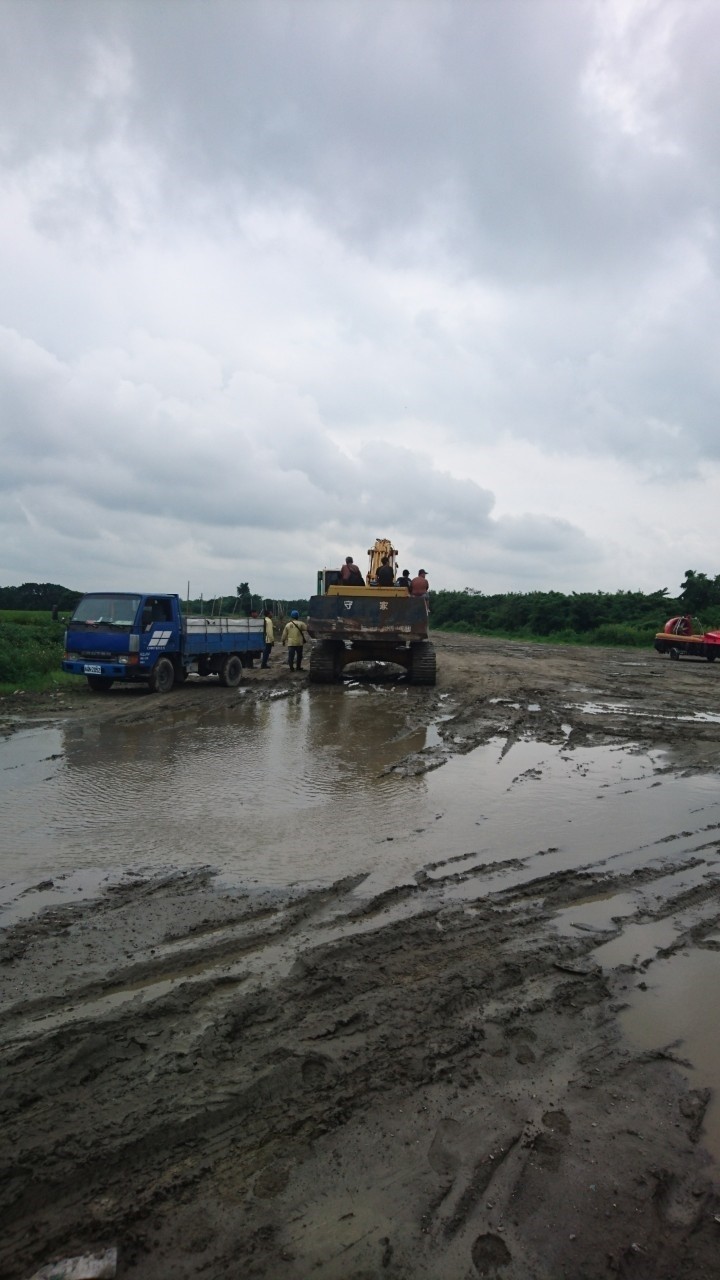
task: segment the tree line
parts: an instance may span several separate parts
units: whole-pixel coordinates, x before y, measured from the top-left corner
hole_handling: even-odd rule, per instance
[[[85,592],[69,589],[59,584],[26,582],[19,586],[0,587],[0,610],[50,612],[56,608],[61,614],[70,614]],[[275,601],[252,592],[248,582],[239,584],[234,595],[205,598],[201,596],[181,603],[185,612],[206,614],[235,613],[245,617],[254,612],[260,613],[267,606],[279,614],[301,606],[307,610],[307,599],[299,601]]]
[[[434,628],[525,638],[613,645],[647,645],[671,615],[693,613],[696,630],[700,631],[720,626],[720,574],[713,579],[702,573],[688,569],[677,597],[670,597],[667,587],[650,593],[622,590],[615,592],[541,592],[485,594],[470,588],[460,591],[433,591],[430,595],[431,623]]]
[[[670,616],[681,613],[692,613],[698,631],[720,626],[720,574],[714,577],[696,570],[687,570],[678,595],[670,596],[666,587],[649,593],[628,590],[566,593],[555,591],[508,592],[488,595],[472,587],[461,591],[432,591],[429,597],[432,627],[502,636],[603,644],[648,644]],[[183,607],[193,613],[235,613],[246,616],[269,607],[276,616],[286,615],[294,608],[307,617],[309,599],[272,600],[251,591],[248,582],[238,584],[235,594],[207,599],[200,597],[185,603]],[[84,593],[53,583],[25,583],[18,587],[0,587],[0,610],[49,611],[56,605],[60,612],[68,615]]]
[[[51,611],[54,607],[63,612],[71,612],[84,594],[80,591],[74,591],[58,584],[28,582],[18,586],[0,587],[0,610],[16,610]]]

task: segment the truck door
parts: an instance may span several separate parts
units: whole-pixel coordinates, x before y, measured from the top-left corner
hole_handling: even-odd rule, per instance
[[[147,597],[144,604],[141,617],[141,631],[146,632],[151,631],[157,623],[173,624],[172,602],[168,598],[156,597]]]

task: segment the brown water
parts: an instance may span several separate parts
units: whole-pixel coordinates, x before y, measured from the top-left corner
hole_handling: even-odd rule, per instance
[[[685,1071],[694,1088],[712,1088],[713,1096],[704,1119],[703,1142],[720,1161],[720,1024],[717,1017],[717,993],[720,980],[720,952],[699,947],[680,952],[666,959],[656,960],[648,971],[642,987],[636,986],[630,998],[629,1007],[622,1013],[621,1018],[626,1034],[640,1048],[645,1050],[670,1049],[679,1060],[693,1064]]]
[[[2,881],[16,888],[58,874],[210,864],[249,883],[284,886],[366,872],[368,893],[410,879],[423,868],[452,895],[467,896],[557,870],[615,862],[629,868],[656,856],[667,860],[692,850],[720,817],[720,801],[712,778],[657,777],[658,757],[612,747],[573,750],[531,741],[516,743],[508,752],[500,738],[419,777],[384,771],[439,741],[435,725],[408,730],[408,695],[399,687],[379,687],[317,697],[308,692],[269,701],[245,700],[202,721],[180,710],[149,732],[147,723],[96,723],[83,728],[29,727],[0,742],[0,830],[3,834]]]
[[[407,757],[438,745],[438,726],[407,728],[418,700],[400,685],[323,691],[308,690],[261,702],[241,695],[234,707],[200,718],[181,706],[150,731],[146,722],[24,728],[0,741],[0,924],[54,902],[95,893],[108,877],[151,869],[213,865],[231,880],[249,885],[286,887],[364,874],[360,897],[421,877],[435,896],[466,900],[563,869],[625,871],[652,865],[658,870],[651,887],[599,896],[596,890],[557,917],[558,929],[598,931],[597,960],[607,967],[650,963],[647,991],[636,990],[626,1021],[628,1032],[643,1048],[682,1040],[700,1083],[720,1088],[720,1047],[713,1017],[718,954],[696,949],[666,961],[656,958],[703,910],[663,913],[659,904],[720,873],[716,836],[720,810],[715,779],[658,773],[661,757],[617,747],[574,749],[527,740],[510,747],[500,738],[419,777],[391,771]],[[708,1139],[720,1153],[720,1117],[715,1106],[708,1113]],[[639,910],[657,919],[632,920]],[[692,855],[703,861],[685,868]]]
[[[90,723],[66,728],[28,727],[0,741],[0,829],[3,834],[1,868],[6,900],[24,886],[50,876],[126,868],[151,869],[211,864],[259,886],[334,879],[348,870],[370,870],[385,863],[387,837],[405,825],[414,799],[423,795],[423,781],[382,774],[382,770],[438,738],[434,727],[407,729],[407,692],[395,690],[349,691],[337,696],[311,698],[309,692],[267,701],[240,698],[234,708],[200,718],[179,708],[149,732],[147,723]]]

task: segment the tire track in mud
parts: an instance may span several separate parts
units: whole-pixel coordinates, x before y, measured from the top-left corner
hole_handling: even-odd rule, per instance
[[[455,848],[417,870],[414,880],[373,897],[363,894],[362,880],[339,882],[321,894],[259,895],[215,891],[210,873],[129,887],[9,933],[3,967],[12,1000],[7,1029],[19,1038],[4,1048],[0,1209],[9,1227],[0,1244],[0,1271],[19,1280],[48,1257],[112,1239],[120,1243],[120,1275],[140,1280],[283,1276],[291,1280],[436,1280],[440,1277],[507,1276],[514,1280],[715,1279],[719,1204],[713,1169],[699,1150],[708,1092],[681,1078],[682,1046],[637,1053],[622,1039],[617,1018],[645,961],[604,973],[593,957],[598,944],[636,920],[676,919],[675,946],[712,945],[718,927],[716,823],[684,831],[678,822],[661,838],[583,866],[549,869],[550,848],[506,861]],[[627,741],[626,726],[569,713],[557,712],[573,680],[586,695],[622,696],[619,656],[563,654],[482,642],[478,648],[458,642],[446,652],[483,665],[470,688],[464,674],[451,689],[456,719],[439,727],[451,755],[496,735],[498,728],[557,742]],[[642,701],[677,679],[677,699],[700,706],[707,686],[688,672],[650,665],[628,675]],[[556,932],[557,914],[607,899],[609,928]],[[717,728],[704,726],[701,745],[683,743],[681,762],[692,772],[717,758]],[[92,991],[107,991],[108,982],[123,1002],[87,1017]],[[495,695],[539,704],[539,714],[489,705]],[[140,1003],[124,998],[130,974],[153,994]],[[58,1021],[21,1040],[23,1026],[45,1012]],[[646,718],[639,730],[656,747],[661,726]],[[614,895],[624,895],[623,916],[612,917]]]
[[[308,890],[285,904],[225,913],[222,921],[194,923],[187,932],[171,930],[151,948],[152,956],[103,974],[103,978],[58,991],[55,995],[39,996],[7,1004],[0,1015],[0,1042],[21,1038],[31,1030],[28,1024],[60,1010],[63,1025],[72,1017],[83,1017],[83,1006],[124,996],[131,1001],[141,990],[162,987],[162,998],[171,985],[192,977],[205,979],[208,971],[227,968],[253,955],[264,954],[266,958],[271,948],[276,948],[357,887],[365,876],[352,876],[315,890]],[[87,909],[83,907],[70,907],[51,913],[50,931],[65,932],[74,922],[81,923]],[[9,931],[4,943],[6,954],[15,959],[22,955],[22,940],[33,936],[33,927],[22,923]],[[168,875],[137,887],[138,897],[146,899],[176,885],[179,878]],[[212,875],[206,871],[188,878],[195,887],[207,887]],[[225,984],[244,980],[251,973],[234,978],[220,974],[220,980]],[[114,904],[106,901],[104,910],[113,909]],[[123,887],[122,898],[127,899],[129,891]],[[217,935],[208,942],[209,933]]]
[[[586,1033],[602,1038],[602,1059],[618,1054],[616,1027],[607,1012],[596,1022],[612,991],[598,967],[580,970],[596,940],[560,939],[547,931],[549,889],[564,899],[570,884],[552,876],[535,886],[535,904],[511,891],[468,909],[445,907],[307,948],[286,978],[245,993],[212,977],[198,984],[184,984],[145,1007],[123,1009],[43,1033],[6,1055],[3,1129],[20,1148],[10,1166],[2,1169],[0,1209],[13,1226],[0,1254],[10,1264],[35,1262],[31,1237],[40,1220],[44,1247],[59,1250],[80,1236],[89,1201],[94,1233],[119,1235],[141,1253],[148,1216],[214,1182],[244,1186],[246,1215],[254,1181],[292,1151],[289,1169],[330,1136],[398,1098],[453,1089],[456,1097],[480,1099],[483,1113],[491,1094],[501,1119],[477,1132],[473,1156],[446,1170],[424,1209],[425,1166],[414,1195],[429,1260],[414,1274],[435,1276],[438,1266],[486,1256],[490,1238],[502,1239],[514,1258],[511,1238],[485,1204],[511,1206],[529,1180],[537,1195],[531,1170],[565,1158],[538,1122],[538,1110],[565,1112],[571,1079],[591,1089],[599,1058],[587,1053]],[[242,1266],[279,1266],[278,1243],[256,1239]],[[636,1071],[627,1055],[619,1055],[617,1071]],[[514,1170],[501,1196],[500,1166]],[[427,1166],[442,1165],[440,1139]],[[305,903],[305,919],[329,901]],[[362,1253],[374,1238],[372,1231],[354,1246]],[[392,1247],[398,1259],[409,1246],[399,1238]],[[578,1018],[591,1024],[578,1034]]]
[[[301,964],[289,985],[296,1021],[300,999],[299,1041],[306,1047],[287,1048],[288,1024],[273,992],[240,997],[190,1045],[157,1055],[149,1084],[132,1090],[132,1113],[118,1124],[117,1097],[126,1097],[138,1058],[144,1058],[153,1044],[142,1044],[143,1019],[133,1018],[135,1038],[124,1037],[122,1016],[76,1025],[10,1057],[6,1077],[10,1083],[2,1123],[12,1128],[13,1076],[24,1082],[32,1065],[38,1096],[14,1095],[22,1113],[26,1145],[33,1110],[37,1110],[34,1146],[25,1150],[26,1167],[44,1170],[27,1181],[15,1166],[8,1215],[23,1222],[49,1206],[63,1206],[63,1220],[75,1215],[91,1190],[102,1197],[121,1179],[151,1176],[144,1190],[154,1203],[153,1153],[159,1154],[162,1165],[174,1165],[191,1144],[191,1179],[216,1146],[232,1143],[237,1159],[250,1142],[249,1158],[255,1163],[258,1141],[277,1129],[310,1139],[344,1121],[358,1098],[366,1107],[374,1096],[401,1079],[438,1079],[476,1041],[467,1026],[468,995],[452,1006],[461,1023],[454,1036],[447,1028],[448,995],[459,995],[454,978],[433,999],[443,1018],[443,1031],[428,1047],[421,1024],[399,1053],[385,1029],[394,1022],[400,992],[430,984],[437,969],[436,947],[427,949],[424,962],[405,972],[406,946],[396,938],[384,938],[382,999],[370,971],[348,943],[331,946]],[[482,970],[476,964],[473,985],[477,998],[517,985],[522,979],[517,964],[489,970],[486,943],[473,928],[474,946],[463,945],[464,961],[486,959]],[[182,992],[152,1008],[152,1038],[172,1037],[172,1024],[188,1011]],[[167,1100],[178,1073],[195,1076],[192,1112],[169,1122]],[[352,1008],[337,1020],[336,992],[353,971]],[[242,1057],[252,1056],[256,1037],[264,1045],[259,1073],[242,1071]],[[57,1092],[64,1096],[64,1123],[48,1125]],[[143,1206],[142,1177],[133,1198],[138,1210]],[[361,949],[375,951],[377,941],[368,937]],[[355,1046],[344,1065],[338,1050]],[[437,933],[433,922],[423,929],[435,942]],[[85,1142],[78,1122],[80,1105],[84,1112]],[[210,1068],[210,1080],[198,1075],[197,1067]],[[17,1251],[19,1238],[10,1236],[7,1245]],[[181,1069],[190,1054],[194,1057],[188,1073]],[[87,1085],[93,1083],[89,1116]],[[101,1154],[94,1159],[88,1138]]]

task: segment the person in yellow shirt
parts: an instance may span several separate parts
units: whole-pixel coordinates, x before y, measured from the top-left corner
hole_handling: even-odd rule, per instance
[[[274,628],[271,611],[267,607],[264,611],[264,645],[262,657],[260,664],[261,668],[267,668],[270,655],[274,645]]]
[[[282,632],[282,644],[288,646],[288,664],[291,671],[296,669],[301,671],[304,646],[309,638],[307,626],[300,618],[297,610],[292,610],[289,619]]]

